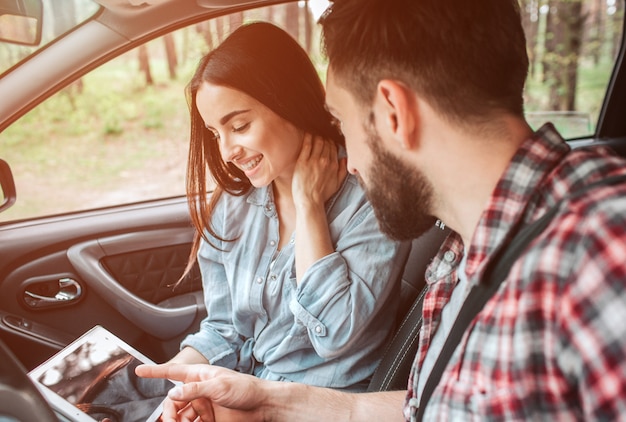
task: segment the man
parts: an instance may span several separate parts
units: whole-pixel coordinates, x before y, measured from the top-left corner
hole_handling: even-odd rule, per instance
[[[626,278],[626,185],[602,186],[575,196],[586,185],[626,171],[626,162],[602,150],[572,152],[550,124],[533,133],[523,118],[522,92],[529,64],[516,0],[338,0],[322,20],[328,64],[327,105],[342,126],[347,143],[349,171],[360,176],[383,229],[397,239],[418,237],[438,218],[454,230],[427,271],[429,291],[425,299],[419,349],[406,392],[351,394],[290,383],[269,383],[214,367],[141,367],[140,376],[166,376],[188,382],[170,394],[184,406],[194,399],[184,411],[209,421],[227,411],[225,418],[255,420],[327,420],[382,421],[414,419],[419,405],[424,406],[426,420],[514,419],[519,420],[615,420],[626,413]],[[514,264],[505,282],[470,324],[427,404],[419,404],[424,385],[470,287],[479,283],[494,251],[512,237],[519,227],[534,221],[563,199],[563,204],[552,222]]]

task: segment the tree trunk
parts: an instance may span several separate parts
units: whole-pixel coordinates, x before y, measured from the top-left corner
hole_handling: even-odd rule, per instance
[[[587,48],[587,53],[592,59],[593,63],[597,66],[601,60],[602,54],[602,45],[604,45],[605,34],[606,10],[606,0],[594,0],[589,4],[589,8],[587,12],[589,16],[585,30],[585,37],[586,41],[584,44]]]
[[[562,18],[565,27],[564,32],[564,47],[562,56],[564,59],[564,67],[566,78],[563,85],[565,94],[562,98],[561,110],[576,110],[576,98],[578,75],[578,67],[581,49],[583,32],[585,17],[582,12],[582,0],[571,0],[567,1],[563,0],[563,4],[564,8]]]
[[[178,64],[176,52],[175,42],[172,34],[168,32],[163,38],[165,46],[168,64],[169,76],[171,80],[176,80],[176,71]]]
[[[613,30],[611,34],[611,41],[612,46],[611,55],[609,58],[613,62],[618,55],[621,44],[621,38],[625,35],[622,32],[625,9],[624,6],[624,2],[620,0],[616,0],[615,3],[615,8],[612,17],[613,25],[612,23]]]
[[[224,37],[224,21],[225,17],[220,17],[216,19],[215,20],[216,27],[217,43],[221,43]]]
[[[553,56],[555,54],[557,41],[556,39],[557,35],[556,31],[557,27],[555,20],[556,11],[556,7],[553,0],[547,0],[548,11],[545,18],[544,39],[544,52],[542,58],[543,80],[544,83],[549,86],[555,83],[552,81],[553,75],[553,66],[555,63]]]
[[[292,35],[295,40],[299,41],[299,7],[297,2],[293,2],[285,5],[286,17],[286,21],[285,23],[287,32]]]
[[[201,34],[209,50],[213,50],[213,39],[210,27],[210,22],[208,21],[203,21],[205,22],[198,23],[195,27],[197,33]]]
[[[527,48],[529,59],[529,72],[531,77],[534,77],[535,73],[535,67],[537,60],[538,53],[537,38],[539,19],[539,0],[521,0],[520,4],[522,23],[526,36]]]
[[[145,77],[146,85],[153,85],[154,81],[151,73],[149,59],[149,55],[147,47],[144,43],[138,47],[139,61],[139,67],[140,71],[144,73]]]
[[[314,25],[313,20],[313,16],[309,8],[309,2],[310,1],[306,0],[304,8],[304,20],[305,44],[305,48],[309,55],[312,53],[312,49],[313,27]]]
[[[580,53],[582,31],[584,20],[582,13],[582,0],[552,0],[550,4],[550,10],[547,16],[545,40],[545,54],[543,63],[544,75],[544,81],[549,87],[548,107],[553,110],[575,110],[576,88],[578,72],[578,61]]]
[[[242,12],[237,12],[239,13],[234,13],[230,15],[229,16],[229,29],[230,33],[231,33],[244,23],[244,17]]]

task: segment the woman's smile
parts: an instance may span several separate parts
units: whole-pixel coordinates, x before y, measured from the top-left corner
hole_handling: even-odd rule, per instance
[[[263,158],[263,154],[259,154],[259,155],[251,159],[244,162],[237,162],[237,164],[245,173],[249,172],[255,168],[256,168]]]

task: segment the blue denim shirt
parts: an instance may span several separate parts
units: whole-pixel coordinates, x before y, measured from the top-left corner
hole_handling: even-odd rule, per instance
[[[391,241],[381,233],[372,208],[355,177],[349,174],[341,188],[326,206],[331,236],[335,246],[335,252],[315,262],[296,285],[294,237],[279,251],[279,224],[271,187],[255,189],[243,196],[222,195],[213,214],[212,223],[216,233],[225,239],[237,239],[232,243],[210,238],[215,247],[203,241],[198,254],[208,315],[202,322],[198,333],[188,336],[180,345],[192,347],[204,355],[211,363],[274,380],[286,380],[327,387],[361,389],[374,372],[393,329],[399,293],[398,276],[407,254],[409,244]]]

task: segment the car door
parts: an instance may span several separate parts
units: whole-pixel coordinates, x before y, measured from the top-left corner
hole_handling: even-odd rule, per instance
[[[98,324],[110,328],[156,360],[163,360],[175,351],[182,334],[195,328],[203,313],[199,280],[196,272],[176,289],[172,288],[185,267],[192,233],[188,221],[185,201],[179,200],[130,206],[104,212],[83,213],[17,225],[2,230],[2,293],[0,300],[2,338],[27,367],[31,367],[81,333]]]

